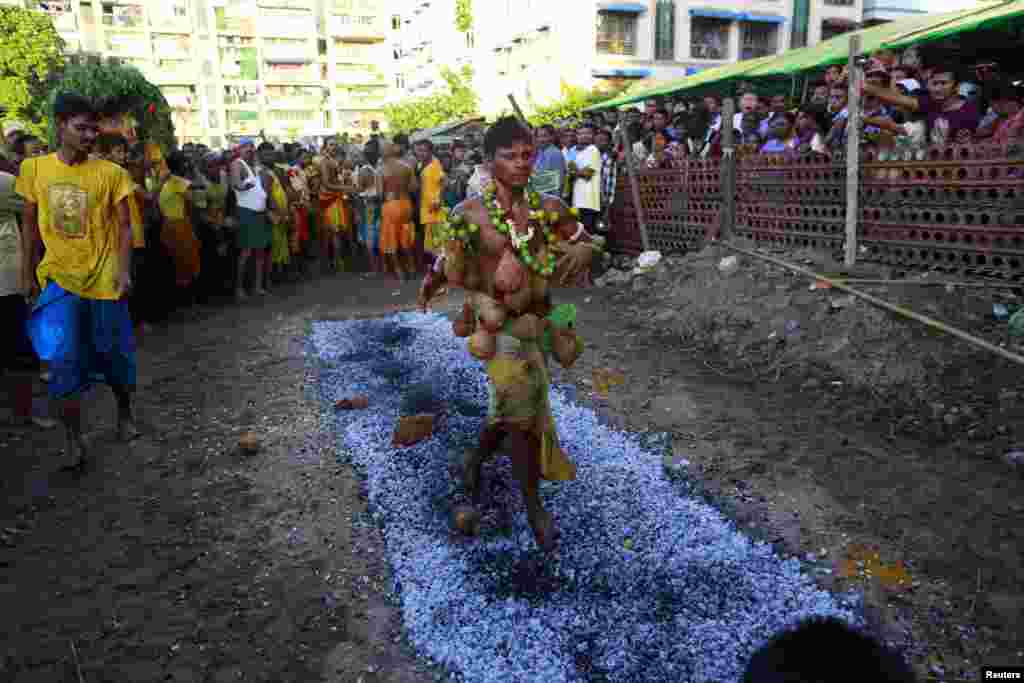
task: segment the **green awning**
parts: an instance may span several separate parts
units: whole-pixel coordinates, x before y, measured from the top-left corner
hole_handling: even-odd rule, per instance
[[[900,49],[911,45],[936,41],[957,34],[999,27],[1024,16],[1024,0],[1006,0],[962,11],[917,16],[843,34],[813,46],[791,50],[779,55],[733,63],[705,70],[693,75],[592,106],[587,110],[599,110],[631,104],[648,98],[670,95],[724,84],[741,78],[746,81],[776,81],[809,71],[820,70],[830,65],[847,63],[849,55],[849,38],[855,33],[860,35],[862,50],[865,54],[884,49]]]
[[[959,13],[960,16],[930,25],[927,29],[909,31],[888,41],[886,47],[895,49],[905,47],[915,43],[930,42],[963,32],[974,31],[998,28],[1013,19],[1024,15],[1024,0],[1013,0]]]
[[[636,91],[590,107],[586,111],[601,110],[626,105],[645,100],[649,98],[668,95],[688,90],[704,85],[736,79],[746,75],[753,69],[762,65],[776,58],[775,55],[761,58],[726,64],[704,70],[686,77],[670,81],[657,86]]]

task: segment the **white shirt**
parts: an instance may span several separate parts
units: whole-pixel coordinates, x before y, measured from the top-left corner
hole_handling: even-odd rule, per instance
[[[267,194],[263,187],[262,180],[260,176],[255,173],[243,159],[237,159],[248,172],[248,175],[242,183],[253,181],[253,187],[247,190],[241,190],[235,189],[238,206],[244,208],[261,213],[266,211],[267,205]]]
[[[601,207],[600,196],[602,163],[600,150],[594,145],[590,145],[584,149],[577,151],[575,162],[578,170],[593,169],[594,173],[589,180],[578,176],[574,182],[573,195],[573,207],[579,209],[586,209],[600,211]]]

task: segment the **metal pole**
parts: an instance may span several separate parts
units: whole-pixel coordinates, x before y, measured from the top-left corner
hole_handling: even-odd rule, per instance
[[[625,157],[627,172],[629,179],[639,227],[641,236],[643,251],[650,251],[650,246],[645,218],[645,213],[642,205],[639,184],[633,164],[633,142],[630,137],[627,127],[623,127],[621,131],[622,140],[625,142]]]
[[[723,101],[722,107],[721,132],[722,157],[720,165],[720,184],[722,196],[722,208],[720,218],[720,239],[728,239],[732,237],[735,219],[735,204],[736,194],[734,121],[736,109],[735,99],[727,96]]]
[[[972,335],[950,325],[871,295],[846,285],[842,281],[829,278],[784,260],[738,247],[728,243],[722,243],[725,247],[749,256],[764,260],[815,280],[827,283],[831,286],[893,313],[918,322],[930,328],[944,332],[972,345],[989,351],[1007,360],[1024,366],[1024,356],[1015,353]]]
[[[846,181],[845,266],[850,267],[855,264],[858,250],[857,235],[859,212],[859,156],[861,132],[861,108],[860,85],[861,74],[857,61],[861,48],[861,36],[855,33],[849,40],[848,75],[848,117],[846,125],[847,138]]]

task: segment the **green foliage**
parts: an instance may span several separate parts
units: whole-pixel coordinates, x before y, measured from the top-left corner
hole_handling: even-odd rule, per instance
[[[472,30],[473,25],[472,6],[472,0],[456,0],[456,11],[455,24],[458,31],[463,33],[467,33]]]
[[[564,95],[562,99],[548,105],[534,108],[534,113],[527,117],[531,125],[535,127],[565,120],[578,121],[583,118],[583,112],[586,108],[617,97],[625,90],[627,86],[621,86],[606,90],[595,89],[588,91],[584,89],[566,85],[563,89]]]
[[[443,91],[424,97],[412,99],[401,103],[385,107],[384,114],[391,134],[406,133],[418,129],[427,129],[476,115],[478,107],[478,98],[472,87],[472,79],[473,75],[471,67],[466,66],[458,73],[444,67],[441,72],[447,86]]]
[[[129,113],[136,117],[138,139],[159,144],[166,151],[175,147],[174,129],[171,117],[172,109],[157,86],[148,81],[136,67],[114,64],[90,62],[71,64],[66,67],[59,82],[54,86],[47,100],[47,113],[51,112],[56,94],[64,92],[73,92],[93,100],[100,109],[108,114]],[[49,132],[51,144],[56,144],[56,124],[51,120]]]
[[[54,74],[64,65],[64,45],[49,16],[43,13],[15,7],[0,7],[0,107],[0,120],[16,119],[25,123],[28,130],[37,135],[43,135],[46,130],[45,105],[47,93]]]

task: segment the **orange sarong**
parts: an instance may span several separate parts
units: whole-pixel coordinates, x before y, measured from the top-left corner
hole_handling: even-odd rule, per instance
[[[303,207],[294,207],[293,211],[295,228],[295,236],[297,245],[299,249],[310,239],[309,223],[309,217],[307,208]]]
[[[166,219],[161,230],[161,242],[171,256],[175,267],[175,278],[177,286],[183,288],[189,287],[200,274],[201,264],[201,254],[200,243],[194,233],[190,220],[186,218],[177,220]]]
[[[320,192],[320,207],[323,218],[322,224],[326,230],[333,234],[343,234],[349,232],[351,228],[348,209],[342,193],[330,192]]]
[[[381,211],[380,240],[380,251],[385,254],[392,254],[400,250],[410,250],[414,248],[416,235],[413,220],[413,205],[408,198],[384,201]]]

